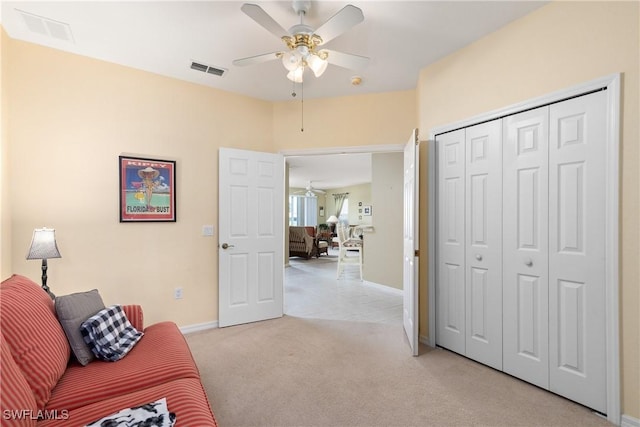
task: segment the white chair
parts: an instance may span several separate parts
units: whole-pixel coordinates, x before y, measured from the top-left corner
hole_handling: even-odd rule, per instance
[[[363,247],[361,239],[349,239],[347,230],[340,224],[337,224],[337,229],[339,248],[339,252],[337,270],[337,278],[339,278],[344,269],[345,265],[357,265],[359,268],[360,279],[361,281],[363,276],[362,269],[362,253]],[[349,255],[349,253],[352,253],[357,251],[357,256]]]

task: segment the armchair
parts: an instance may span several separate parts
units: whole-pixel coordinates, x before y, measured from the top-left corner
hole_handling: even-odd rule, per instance
[[[307,232],[307,227],[299,226],[289,226],[289,257],[295,256],[302,257],[309,259],[312,256],[317,255],[317,250],[314,238]]]

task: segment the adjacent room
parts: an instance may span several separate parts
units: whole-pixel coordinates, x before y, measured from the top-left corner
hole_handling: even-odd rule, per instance
[[[640,4],[633,1],[212,1],[16,1],[0,3],[0,341],[2,353],[0,395],[1,425],[62,427],[106,424],[121,416],[144,423],[156,416],[172,426],[384,426],[411,425],[640,426],[640,120]]]

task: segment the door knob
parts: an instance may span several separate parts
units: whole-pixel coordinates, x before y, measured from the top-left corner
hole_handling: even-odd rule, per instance
[[[475,257],[478,261],[482,261],[483,258],[481,254],[476,254]]]
[[[524,262],[525,264],[526,265],[530,267],[533,265],[533,260],[530,258],[526,258]]]
[[[230,245],[226,243],[224,243],[221,245],[222,249],[224,249],[233,248],[234,246],[235,245]]]

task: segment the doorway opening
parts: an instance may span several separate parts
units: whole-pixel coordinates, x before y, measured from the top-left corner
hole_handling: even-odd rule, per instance
[[[291,316],[338,320],[395,323],[402,323],[402,295],[401,290],[367,280],[367,274],[361,282],[356,268],[347,268],[338,280],[337,269],[338,248],[329,246],[328,252],[308,260],[296,257],[287,258],[289,249],[285,249],[284,313]],[[313,197],[316,202],[317,225],[327,224],[327,219],[337,214],[333,194],[350,192],[339,216],[340,223],[351,225],[364,225],[371,226],[372,233],[363,235],[364,244],[375,242],[377,228],[385,229],[385,217],[378,218],[374,215],[363,216],[363,206],[368,206],[371,213],[372,198],[371,187],[375,178],[371,172],[372,157],[377,153],[402,153],[403,145],[391,146],[324,149],[297,151],[283,151],[287,168],[285,183],[285,195]],[[402,179],[402,168],[398,172],[398,180]],[[288,217],[285,224],[291,223]],[[402,218],[400,209],[400,223]]]

